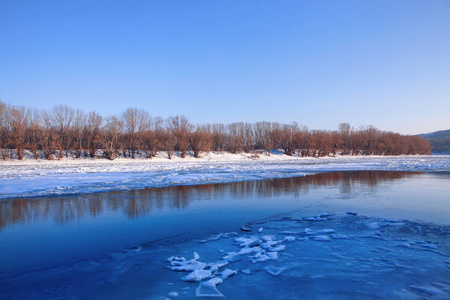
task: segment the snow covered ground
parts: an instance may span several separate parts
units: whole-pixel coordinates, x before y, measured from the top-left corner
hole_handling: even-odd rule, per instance
[[[53,161],[28,159],[21,161],[0,161],[0,199],[8,199],[22,197],[56,196],[122,190],[128,190],[179,185],[189,185],[241,181],[300,176],[315,173],[334,171],[376,170],[393,171],[434,171],[450,169],[450,156],[403,156],[393,157],[371,156],[346,156],[319,158],[304,158],[287,156],[280,153],[276,153],[269,156],[262,154],[257,157],[251,154],[209,153],[198,159],[191,157],[184,158],[174,157],[171,161],[162,153],[152,159],[117,159],[113,161],[102,159],[65,159]]]

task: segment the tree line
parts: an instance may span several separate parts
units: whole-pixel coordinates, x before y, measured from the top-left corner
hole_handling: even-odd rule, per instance
[[[254,123],[239,122],[228,124],[216,124],[194,125],[184,116],[176,116],[165,119],[152,116],[143,109],[129,108],[119,115],[104,117],[95,112],[86,113],[79,109],[75,109],[65,105],[58,105],[48,110],[8,105],[0,101],[0,155],[3,160],[12,159],[23,159],[25,150],[30,151],[34,158],[59,159],[65,157],[92,157],[113,159],[119,157],[131,157],[142,156],[149,158],[156,156],[158,152],[165,151],[170,159],[177,150],[183,159],[189,151],[193,156],[198,158],[202,152],[213,151],[217,152],[226,151],[233,153],[243,152],[270,155],[271,150],[280,149],[287,155],[319,157],[341,154],[348,155],[398,155],[431,154],[430,142],[419,136],[411,136],[380,130],[372,126],[363,127],[356,129],[347,123],[340,123],[336,131],[320,130],[310,130],[305,126],[296,123],[284,124],[263,121]]]

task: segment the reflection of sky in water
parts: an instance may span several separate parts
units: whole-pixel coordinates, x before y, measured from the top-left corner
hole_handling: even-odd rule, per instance
[[[333,213],[344,213],[349,210],[376,217],[403,218],[445,224],[449,224],[450,207],[449,202],[450,189],[448,172],[429,173],[360,171],[356,172],[324,173],[305,177],[195,186],[186,186],[64,197],[8,200],[0,202],[0,271],[18,269],[25,266],[45,265],[51,262],[82,258],[92,255],[102,255],[124,247],[176,236],[184,237],[219,232],[233,231],[242,224],[286,212],[299,211],[307,215],[324,212]]]

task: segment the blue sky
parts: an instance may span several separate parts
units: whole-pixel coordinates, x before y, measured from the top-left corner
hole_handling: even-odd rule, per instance
[[[275,121],[285,123],[295,121],[312,129],[336,129],[340,122],[349,122],[354,126],[369,125],[406,134],[414,134],[450,128],[450,1],[359,1],[274,1],[161,0],[157,1],[66,1],[62,0],[44,1],[0,0],[0,100],[9,104],[30,106],[45,109],[62,103],[88,111],[96,111],[105,116],[119,114],[129,107],[143,108],[155,116],[185,115],[194,123]]]

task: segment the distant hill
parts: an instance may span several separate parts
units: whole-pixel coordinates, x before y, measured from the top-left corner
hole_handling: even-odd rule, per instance
[[[428,133],[424,134],[420,134],[420,136],[424,137],[425,139],[429,141],[432,147],[432,153],[435,154],[450,154],[450,128],[449,130],[445,130]]]

